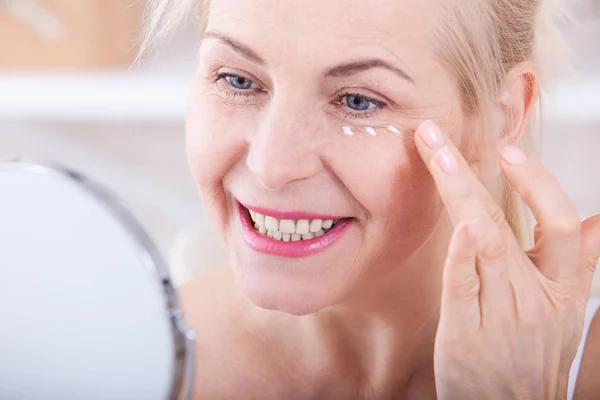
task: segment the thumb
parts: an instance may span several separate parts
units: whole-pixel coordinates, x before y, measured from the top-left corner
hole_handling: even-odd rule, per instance
[[[480,316],[479,293],[481,285],[476,266],[477,247],[476,240],[469,235],[469,227],[472,223],[464,222],[457,225],[453,233],[444,267],[441,313],[441,318],[448,317],[455,323],[463,324],[467,326],[476,323],[476,327],[480,325]]]

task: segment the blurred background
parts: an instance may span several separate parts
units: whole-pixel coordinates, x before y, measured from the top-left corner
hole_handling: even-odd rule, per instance
[[[195,68],[196,36],[193,27],[180,31],[170,40],[149,54],[141,65],[131,67],[138,48],[145,2],[140,0],[0,0],[0,158],[23,156],[38,160],[57,161],[86,173],[110,188],[124,201],[147,229],[173,267],[176,281],[182,282],[225,260],[224,252],[211,233],[188,170],[184,146],[184,111]],[[542,159],[559,180],[577,205],[583,218],[600,212],[600,40],[600,0],[577,4],[575,11],[578,23],[565,29],[573,50],[577,73],[561,77],[556,92],[545,107],[542,152]]]

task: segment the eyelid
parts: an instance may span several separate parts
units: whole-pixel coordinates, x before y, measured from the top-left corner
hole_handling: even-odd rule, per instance
[[[380,100],[361,94],[348,92],[344,94],[339,95],[336,99],[336,104],[347,107],[347,108],[351,109],[347,104],[343,104],[342,98],[343,99],[347,97],[351,96],[363,98],[368,100],[368,101],[376,106],[375,109],[380,111],[387,107],[386,103]],[[353,113],[356,114],[368,114],[369,110],[354,110]]]
[[[253,90],[262,90],[262,87],[255,82],[253,80],[241,75],[234,74],[228,73],[220,73],[217,77],[221,80],[225,79],[225,80],[229,86],[233,89],[238,91],[249,92]],[[237,77],[241,78],[246,79],[251,83],[251,87],[253,85],[258,86],[254,88],[245,89],[241,89],[237,88],[227,79],[226,78],[229,77]]]
[[[234,68],[227,68],[223,66],[215,70],[214,70],[211,76],[216,78],[217,76],[228,75],[238,76],[249,80],[256,85],[260,86],[261,90],[267,90],[267,86],[258,78],[253,74],[246,71],[239,70]]]

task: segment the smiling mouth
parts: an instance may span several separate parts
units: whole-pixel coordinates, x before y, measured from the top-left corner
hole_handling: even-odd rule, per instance
[[[353,225],[354,218],[342,218],[331,216],[309,214],[302,212],[282,212],[254,207],[250,209],[238,202],[237,202],[242,234],[245,241],[250,248],[257,252],[271,255],[296,258],[314,255],[332,246],[341,240]]]
[[[309,219],[310,218],[293,218],[290,216],[286,218],[278,218],[249,209],[240,204],[242,208],[250,217],[254,231],[263,236],[282,242],[291,242],[306,241],[319,238],[325,235],[336,226],[342,222],[351,218],[329,218],[325,217]]]

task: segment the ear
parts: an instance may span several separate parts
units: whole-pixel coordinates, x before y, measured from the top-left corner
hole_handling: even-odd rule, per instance
[[[533,63],[529,61],[525,61],[514,66],[508,73],[505,78],[504,85],[504,89],[500,94],[499,102],[501,113],[502,125],[501,134],[499,138],[501,147],[508,144],[518,145],[526,128],[529,117],[534,108],[539,92],[539,84],[537,76],[537,72]]]

